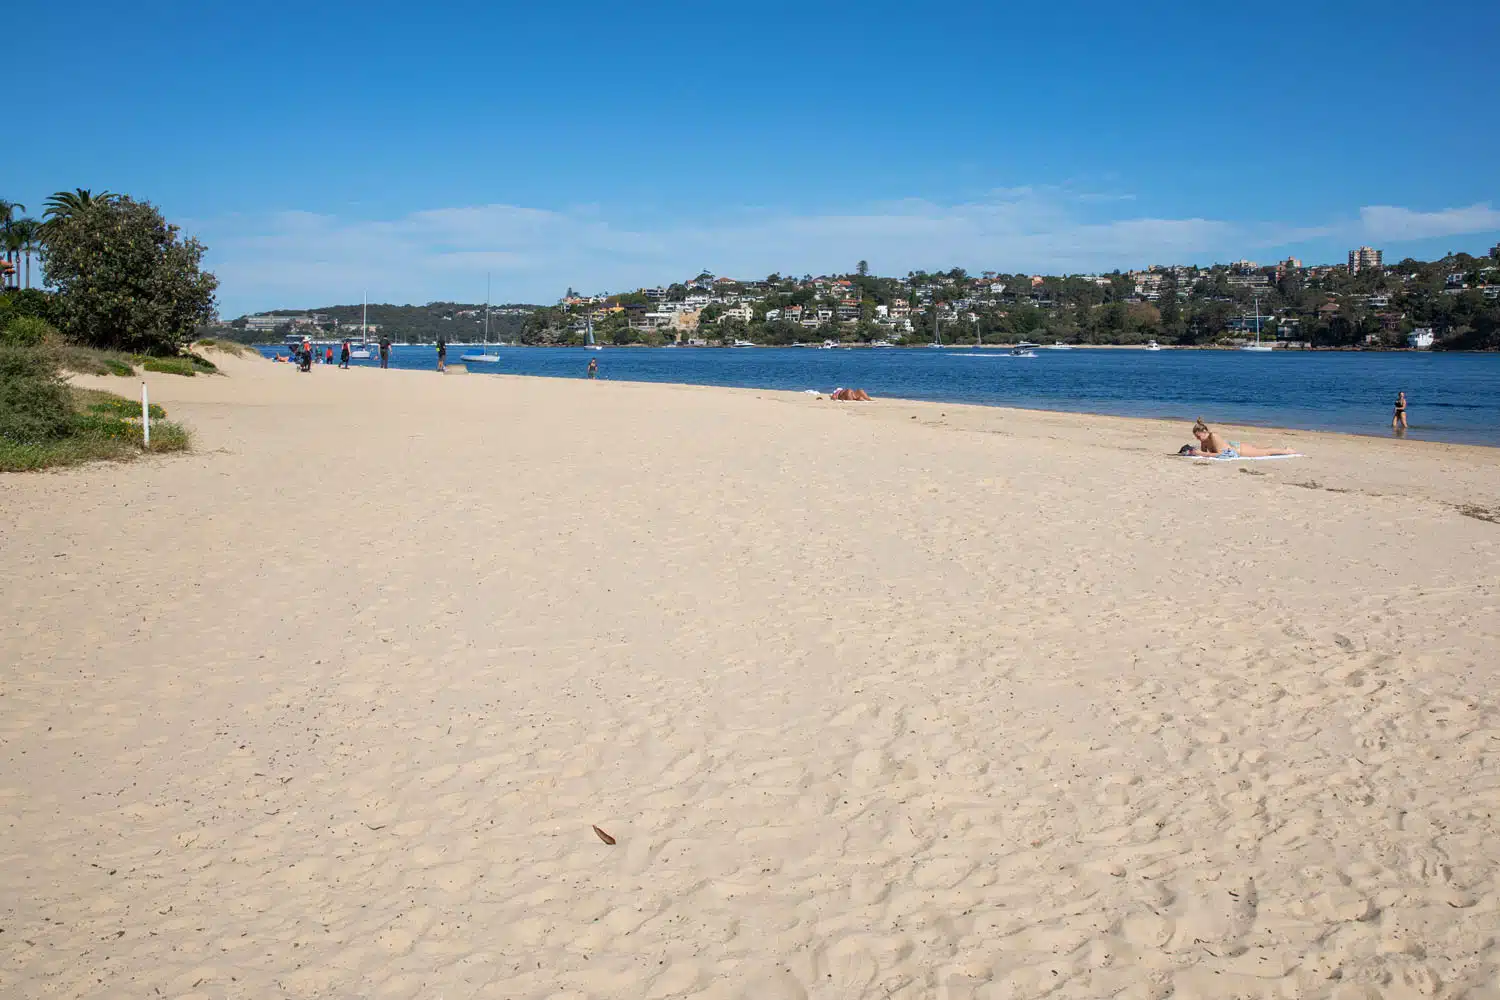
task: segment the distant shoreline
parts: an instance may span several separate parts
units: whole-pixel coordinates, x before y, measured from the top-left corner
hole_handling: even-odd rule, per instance
[[[1387,347],[1276,347],[1269,354],[1301,354],[1324,353],[1359,354],[1366,353],[1432,355],[1497,354],[1492,350],[1441,350]],[[596,346],[610,351],[635,350],[800,350],[821,349],[820,345],[809,342],[798,345],[780,344],[756,344],[751,348],[714,345],[663,344],[601,344]],[[489,346],[508,349],[585,350],[585,344],[527,344],[468,342],[448,342],[448,349]],[[892,350],[907,351],[932,349],[926,344],[893,345],[878,348],[866,343],[841,343],[834,350]],[[1201,351],[1234,352],[1243,349],[1238,345],[1176,345],[1160,344],[1160,351]],[[1066,350],[1146,350],[1145,344],[1067,344]],[[1016,344],[965,344],[960,342],[943,345],[942,350],[1010,350]],[[260,350],[286,350],[287,344],[266,342],[245,345]],[[421,347],[435,349],[435,342],[426,341],[411,343],[393,343],[392,348]],[[342,339],[311,339],[310,343],[320,346],[341,344]],[[1034,345],[1039,350],[1054,350],[1053,345]]]

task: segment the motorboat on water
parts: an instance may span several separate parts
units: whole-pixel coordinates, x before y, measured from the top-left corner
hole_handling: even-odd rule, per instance
[[[872,348],[892,348],[896,345],[887,340],[882,339],[871,342],[869,346]]]
[[[826,340],[820,345],[819,349],[824,350],[830,350],[835,349],[838,345],[834,340]]]
[[[1023,341],[1013,346],[1008,353],[1010,357],[1033,358],[1037,356],[1035,352],[1040,345]]]
[[[1147,343],[1144,349],[1148,351],[1160,351],[1161,347],[1156,341],[1152,340]]]
[[[1052,350],[1070,350],[1075,349],[1071,346],[1060,341],[1056,341],[1053,345],[1048,345],[1045,349]]]
[[[737,339],[733,341],[731,346],[735,348],[752,348],[756,346],[753,342],[747,340]]]

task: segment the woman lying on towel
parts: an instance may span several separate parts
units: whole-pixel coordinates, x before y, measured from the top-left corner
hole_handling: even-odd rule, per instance
[[[830,399],[836,400],[855,401],[871,401],[871,397],[862,389],[836,388],[830,395]]]
[[[1289,449],[1268,449],[1256,445],[1233,441],[1228,441],[1212,430],[1199,417],[1191,431],[1199,443],[1197,447],[1185,444],[1178,454],[1193,457],[1206,457],[1222,459],[1247,458],[1260,458],[1276,456],[1294,455],[1299,453]]]

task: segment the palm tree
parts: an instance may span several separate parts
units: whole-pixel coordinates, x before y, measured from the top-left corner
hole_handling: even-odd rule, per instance
[[[47,232],[61,222],[88,214],[94,206],[110,202],[120,197],[107,191],[94,195],[90,189],[79,188],[72,191],[60,191],[47,198],[45,220],[42,224],[42,237],[45,238]]]
[[[39,253],[41,248],[42,222],[31,218],[23,218],[14,221],[9,225],[12,231],[19,234],[19,251],[25,260],[25,288],[31,288],[30,276],[32,256]]]
[[[15,220],[0,227],[0,244],[3,248],[11,276],[7,283],[8,287],[20,288],[20,270],[18,265],[24,242],[22,223],[28,220]]]
[[[14,263],[16,251],[12,248],[12,229],[16,211],[25,211],[25,205],[0,199],[0,248],[4,249],[5,259],[8,263]],[[11,268],[12,273],[16,270]],[[6,281],[7,287],[10,282]]]

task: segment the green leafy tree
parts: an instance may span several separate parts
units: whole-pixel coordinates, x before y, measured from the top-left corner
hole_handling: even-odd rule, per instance
[[[867,260],[861,260],[857,263],[856,272],[860,277],[866,277],[869,273],[869,266]]]
[[[181,240],[178,228],[166,222],[159,210],[148,202],[117,196],[83,199],[64,191],[50,200],[41,259],[48,285],[56,289],[55,318],[68,337],[100,347],[152,353],[174,353],[213,317],[217,278],[199,268],[205,249],[196,239]]]

